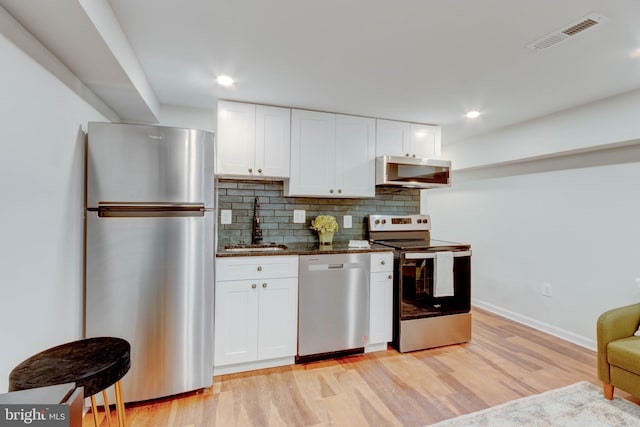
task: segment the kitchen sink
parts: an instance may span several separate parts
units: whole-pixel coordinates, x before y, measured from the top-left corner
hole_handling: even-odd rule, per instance
[[[225,246],[224,249],[229,252],[251,252],[274,251],[283,251],[288,249],[287,245],[279,244],[239,244],[237,245],[233,245]]]

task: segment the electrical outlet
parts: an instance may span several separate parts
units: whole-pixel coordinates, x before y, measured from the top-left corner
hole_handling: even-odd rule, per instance
[[[352,216],[350,215],[344,215],[343,218],[343,228],[352,228]]]
[[[541,287],[542,294],[543,296],[548,297],[552,297],[552,285],[549,283],[542,283],[542,289]]]
[[[305,223],[306,219],[306,211],[304,210],[294,210],[293,217],[293,222],[296,223]]]
[[[222,210],[220,211],[221,217],[221,224],[231,224],[232,222],[232,210]]]

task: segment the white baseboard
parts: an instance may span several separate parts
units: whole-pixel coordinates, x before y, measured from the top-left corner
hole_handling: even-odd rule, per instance
[[[214,376],[248,371],[262,369],[295,364],[295,356],[290,357],[285,357],[281,358],[250,362],[232,365],[222,366],[214,366]]]
[[[388,347],[388,343],[385,342],[383,343],[372,344],[365,346],[364,353],[367,353],[381,351],[386,351]]]
[[[597,344],[595,340],[585,337],[552,325],[511,311],[495,305],[476,299],[472,299],[472,305],[517,322],[541,331],[562,339],[593,351],[597,351]]]

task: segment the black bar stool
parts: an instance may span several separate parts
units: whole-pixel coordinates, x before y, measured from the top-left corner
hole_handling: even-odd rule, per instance
[[[106,390],[109,386],[114,385],[116,400],[116,409],[119,426],[125,427],[125,410],[121,384],[121,380],[130,368],[130,344],[123,339],[110,337],[99,337],[70,342],[49,349],[32,356],[20,364],[11,371],[9,378],[9,391],[17,391],[73,382],[79,387],[84,387],[84,397],[90,397],[95,426],[98,426],[97,406],[94,395],[102,391],[106,416],[111,426],[111,419]]]

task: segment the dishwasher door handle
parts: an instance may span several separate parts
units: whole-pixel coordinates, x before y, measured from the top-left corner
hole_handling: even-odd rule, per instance
[[[342,263],[337,263],[335,264],[319,264],[309,265],[308,267],[308,271],[324,271],[334,269],[344,269],[346,264]]]

